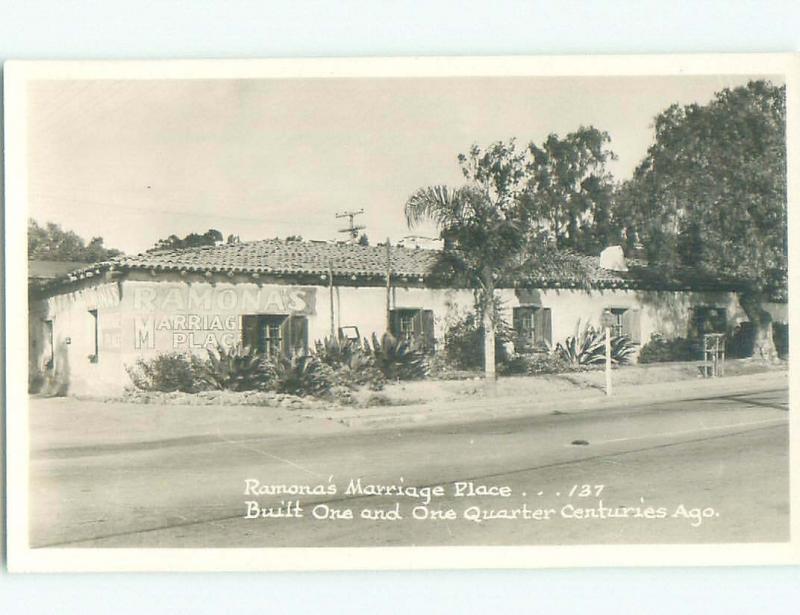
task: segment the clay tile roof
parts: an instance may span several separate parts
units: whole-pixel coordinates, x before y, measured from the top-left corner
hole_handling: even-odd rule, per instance
[[[327,276],[329,266],[336,277],[346,276],[355,279],[386,278],[386,246],[368,246],[317,241],[290,241],[270,239],[257,241],[175,250],[154,251],[132,256],[120,256],[108,261],[87,266],[84,271],[70,272],[71,278],[80,278],[85,271],[143,269],[158,272],[176,271],[199,272],[264,273],[274,275],[312,275]],[[700,277],[689,272],[667,273],[656,271],[636,261],[628,260],[628,272],[611,271],[600,267],[598,258],[570,253],[553,253],[546,259],[513,276],[500,276],[498,287],[513,287],[564,288],[585,286],[603,288],[672,289],[736,288],[729,282]],[[390,250],[392,276],[423,279],[441,286],[464,286],[466,281],[459,277],[445,251],[392,246]]]
[[[382,246],[366,246],[320,242],[290,241],[271,239],[230,245],[226,244],[214,246],[166,251],[156,251],[133,256],[120,257],[111,262],[119,268],[141,268],[161,270],[256,272],[279,274],[327,274],[329,265],[336,276],[346,275],[365,276],[384,275],[386,271],[386,248]],[[434,250],[412,249],[393,247],[389,249],[393,274],[419,276],[430,275],[440,258],[440,253]]]

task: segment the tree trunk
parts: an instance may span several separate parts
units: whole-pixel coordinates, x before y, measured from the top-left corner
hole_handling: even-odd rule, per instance
[[[484,287],[483,314],[484,348],[484,360],[485,376],[487,380],[496,380],[495,349],[494,306],[494,282],[491,271],[486,267],[483,276]]]
[[[739,303],[752,325],[754,332],[752,356],[766,360],[772,361],[777,358],[777,353],[773,338],[772,317],[762,306],[762,298],[759,293],[745,292],[739,296]]]

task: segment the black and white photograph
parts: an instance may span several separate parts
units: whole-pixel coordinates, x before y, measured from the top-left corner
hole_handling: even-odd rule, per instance
[[[154,63],[17,63],[6,66],[7,246],[9,397],[9,561],[28,570],[388,568],[540,566],[635,563],[784,563],[798,560],[790,469],[790,247],[787,108],[798,94],[790,56],[729,57],[396,59]]]

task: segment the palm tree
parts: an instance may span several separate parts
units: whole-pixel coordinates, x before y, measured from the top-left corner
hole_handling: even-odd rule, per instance
[[[479,289],[479,308],[482,318],[484,337],[484,363],[486,378],[495,378],[495,285],[505,266],[517,260],[521,249],[526,244],[526,214],[514,191],[498,189],[498,182],[476,181],[453,190],[442,185],[422,188],[413,193],[405,205],[406,220],[410,228],[425,221],[434,222],[447,246],[451,246],[448,252],[475,287]],[[480,157],[477,148],[472,148],[479,163],[487,161]]]

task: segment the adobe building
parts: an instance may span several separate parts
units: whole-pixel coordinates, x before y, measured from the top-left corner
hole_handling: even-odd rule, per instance
[[[389,329],[397,335],[420,334],[434,349],[441,346],[448,320],[474,307],[474,293],[466,284],[459,284],[445,251],[300,241],[267,240],[125,256],[84,267],[31,285],[29,309],[29,367],[33,389],[81,395],[120,393],[131,384],[125,368],[139,359],[173,351],[203,352],[208,346],[243,344],[270,353],[303,352],[327,336],[369,337]],[[578,322],[599,324],[604,314],[611,314],[615,333],[628,335],[635,343],[646,342],[655,331],[668,337],[687,336],[693,328],[725,330],[745,320],[733,285],[714,280],[666,278],[624,261],[619,248],[606,250],[601,258],[567,255],[520,278],[498,281],[498,294],[507,320],[530,344],[556,343],[575,333]]]

